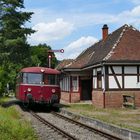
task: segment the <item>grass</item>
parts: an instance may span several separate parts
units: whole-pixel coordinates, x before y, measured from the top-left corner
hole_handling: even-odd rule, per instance
[[[0,107],[0,140],[26,140],[24,139],[29,140],[37,140],[37,138],[34,132],[33,128],[32,128],[30,123],[22,119],[22,118],[20,114],[16,109],[14,106],[13,106],[6,108]],[[0,98],[0,103],[3,103],[9,100],[9,98]]]
[[[0,97],[0,104],[2,104],[10,100],[10,98],[5,96],[6,97]]]
[[[112,109],[114,108],[105,109],[97,108],[90,104],[69,104],[69,108],[68,106],[66,109],[75,113],[78,113],[82,115],[86,116],[103,121],[104,122],[117,125],[123,128],[125,128],[130,129],[135,131],[140,132],[140,108],[138,109],[130,109],[122,108]]]

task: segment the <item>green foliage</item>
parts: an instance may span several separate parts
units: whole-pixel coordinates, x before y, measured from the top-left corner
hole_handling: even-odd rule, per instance
[[[18,65],[8,62],[3,66],[0,66],[0,80],[1,78],[0,83],[0,92],[1,94],[5,92],[6,92],[6,86],[8,82],[10,85],[10,89],[15,89],[15,84],[17,72],[22,68],[22,65]]]
[[[20,114],[16,111],[14,107],[6,108],[1,108],[0,106],[0,125],[1,123],[0,128],[0,139],[3,140],[26,140],[24,139],[29,140],[36,140],[36,137],[29,123],[25,121],[20,119],[21,118]]]
[[[47,44],[38,44],[40,45],[30,47],[30,46],[27,42],[27,36],[28,36],[35,32],[35,31],[30,28],[26,28],[24,24],[28,21],[29,22],[33,13],[34,12],[24,12],[20,9],[24,8],[23,0],[0,0],[0,94],[1,96],[4,91],[5,93],[7,83],[11,84],[10,85],[10,89],[15,89],[15,85],[16,75],[19,71],[21,68],[31,66],[47,66],[48,68],[48,52],[51,48],[52,47],[45,45]],[[57,61],[55,56],[53,52],[52,54],[52,58],[51,65],[53,69],[56,65]]]
[[[2,44],[1,45],[1,53],[9,53],[9,60],[13,63],[20,64],[26,64],[24,60],[28,58],[28,60],[30,59],[29,50],[29,46],[27,43],[27,35],[29,35],[32,33],[34,33],[34,30],[27,28],[24,27],[25,22],[30,20],[31,16],[34,13],[30,12],[23,12],[19,10],[24,7],[23,2],[23,0],[1,0],[1,6],[0,6],[2,13],[0,16],[1,22],[1,26],[0,30],[1,32],[0,36]]]
[[[36,46],[32,46],[31,49],[32,66],[39,66],[48,67],[48,50],[51,50],[51,47],[45,44],[40,44]],[[51,68],[55,68],[56,64],[57,64],[57,60],[54,53],[51,53],[52,57],[51,62]]]
[[[28,43],[27,42],[27,35],[34,33],[34,30],[25,27],[25,23],[28,21],[30,21],[31,15],[34,13],[30,12],[24,12],[20,10],[23,8],[24,8],[23,0],[1,0],[0,3],[0,80],[0,94],[5,91],[6,85],[8,83],[10,83],[10,87],[13,88],[15,88],[15,79],[17,71],[19,71],[20,68],[30,65],[31,59],[30,51],[30,47]]]
[[[6,96],[5,97],[1,97],[0,100],[0,104],[3,104],[9,101],[10,101],[11,98],[10,98]]]
[[[1,78],[0,83],[0,92],[3,93],[5,89],[4,90],[4,85],[6,85],[7,79],[6,81],[7,77],[7,73],[2,66],[1,68],[0,66],[0,80]]]

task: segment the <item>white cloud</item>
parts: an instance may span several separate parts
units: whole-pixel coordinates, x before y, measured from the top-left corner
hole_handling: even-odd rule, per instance
[[[55,11],[51,11],[48,9],[44,9],[46,8],[39,10],[41,9],[33,9],[32,11],[36,12],[35,13],[33,16],[32,20],[34,24],[39,22],[40,21],[43,23],[50,22],[53,20],[58,18],[59,16],[60,18],[65,20],[69,23],[71,23],[77,28],[79,28],[92,25],[102,24],[106,23],[119,24],[126,24],[124,23],[132,24],[135,22],[139,22],[140,5],[137,4],[140,4],[140,0],[127,0],[136,4],[137,3],[136,7],[130,10],[122,11],[122,12],[117,14],[101,13],[97,12],[99,13],[93,12],[95,13],[77,12],[63,12],[56,13]]]
[[[117,15],[113,15],[102,14],[104,15],[99,14],[95,14],[91,15],[91,14],[85,16],[80,15],[82,16],[77,15],[76,20],[77,22],[78,20],[84,25],[93,23],[94,24],[114,23],[115,25],[116,23],[121,26],[124,24],[130,24],[134,26],[135,27],[140,27],[140,6],[137,6],[130,10],[124,11],[121,13]],[[70,58],[74,58],[73,59],[77,57],[83,50],[96,42],[98,40],[95,38],[90,36],[88,37],[82,37],[79,39],[71,43],[66,47],[64,48],[65,52],[66,53],[61,55],[57,53],[58,59]],[[84,17],[84,20],[83,18]]]
[[[138,6],[136,6],[133,10],[132,8],[131,14],[134,16],[140,16],[140,5]]]
[[[131,2],[137,5],[140,4],[140,0],[130,0]]]
[[[131,24],[137,27],[139,27],[140,21],[140,5],[138,5],[133,8],[134,9],[123,11],[122,12],[115,15],[115,14],[98,13],[83,13],[75,15],[75,18],[73,15],[73,20],[72,22],[76,24],[74,25],[81,26],[79,27],[85,26],[101,24],[108,23],[121,25],[124,24]]]
[[[36,32],[32,35],[30,36],[29,41],[29,42],[34,43],[43,43],[56,40],[62,39],[71,33],[74,29],[74,28],[73,24],[69,23],[65,21],[61,18],[58,19],[57,18],[55,22],[47,23],[41,22],[43,23],[39,23],[34,26],[33,25],[33,29],[37,31],[38,32]]]
[[[97,13],[81,13],[83,12],[75,13],[64,13],[66,12],[60,13],[55,13],[46,10],[46,9],[39,10],[33,11],[36,13],[33,17],[34,24],[38,23],[32,28],[39,31],[37,32],[31,36],[30,40],[31,44],[40,43],[47,43],[52,42],[56,40],[62,39],[66,36],[71,34],[74,30],[76,27],[77,31],[76,29],[77,33],[79,29],[82,30],[82,28],[91,25],[103,24],[105,23],[109,24],[114,24],[118,26],[122,26],[124,24],[130,24],[138,28],[140,27],[140,5],[134,5],[136,6],[132,8],[134,9],[127,10],[117,14]],[[82,37],[78,40],[74,41],[68,45],[64,49],[65,52],[62,54],[56,54],[56,55],[58,59],[71,58],[76,58],[83,50],[96,42],[97,40],[96,38],[89,36],[87,37]],[[140,0],[130,0],[136,4],[140,4]],[[62,17],[60,18],[57,17]],[[99,31],[100,33],[100,28]]]
[[[79,13],[81,14],[73,15],[72,14],[71,20],[72,24],[73,22],[74,24],[77,28],[79,27],[83,27],[93,25],[108,23],[112,23],[114,22],[115,24],[116,20],[116,17],[114,15],[101,13]]]
[[[139,15],[140,11],[140,6],[137,6],[132,9],[133,10],[124,11],[117,16],[117,23],[123,24],[128,23],[126,24],[130,24],[136,27],[139,27],[140,21],[140,13]]]
[[[129,18],[133,18],[134,20],[135,17],[139,17],[140,16],[139,12],[140,14],[140,6],[137,6],[135,7],[131,10],[124,11],[118,15],[118,18],[125,17],[129,19]]]
[[[66,58],[66,59],[70,58],[73,59],[77,57],[81,52],[92,45],[96,42],[97,42],[97,39],[96,38],[91,36],[86,36],[88,37],[82,37],[75,41],[71,43],[66,47],[64,49],[64,53],[62,54],[56,54],[57,58],[61,60]]]

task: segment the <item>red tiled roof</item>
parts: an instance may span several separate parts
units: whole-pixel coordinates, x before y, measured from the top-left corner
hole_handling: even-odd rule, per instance
[[[109,34],[105,41],[101,40],[85,50],[66,68],[83,68],[99,63],[103,62],[116,61],[116,62],[119,61],[123,62],[127,61],[131,61],[135,60],[140,61],[140,50],[139,52],[140,46],[140,32],[133,28],[132,26],[125,25],[121,27],[113,32],[114,33]]]
[[[65,59],[63,60],[57,65],[56,69],[59,70],[65,68],[71,64],[73,60],[74,59]]]
[[[133,61],[137,60],[140,61],[140,32],[136,30],[135,30],[132,28],[126,28],[126,30],[120,41],[116,47],[113,54],[109,59],[110,60],[129,61]]]

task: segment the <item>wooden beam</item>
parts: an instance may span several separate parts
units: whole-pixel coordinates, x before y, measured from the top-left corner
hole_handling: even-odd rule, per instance
[[[116,82],[118,87],[119,87],[120,90],[121,88],[121,87],[117,77],[112,66],[110,66],[111,71],[114,76]]]
[[[124,89],[124,66],[122,66],[122,89]]]
[[[140,82],[139,73],[140,75],[139,70],[139,66],[137,66],[137,82]]]

